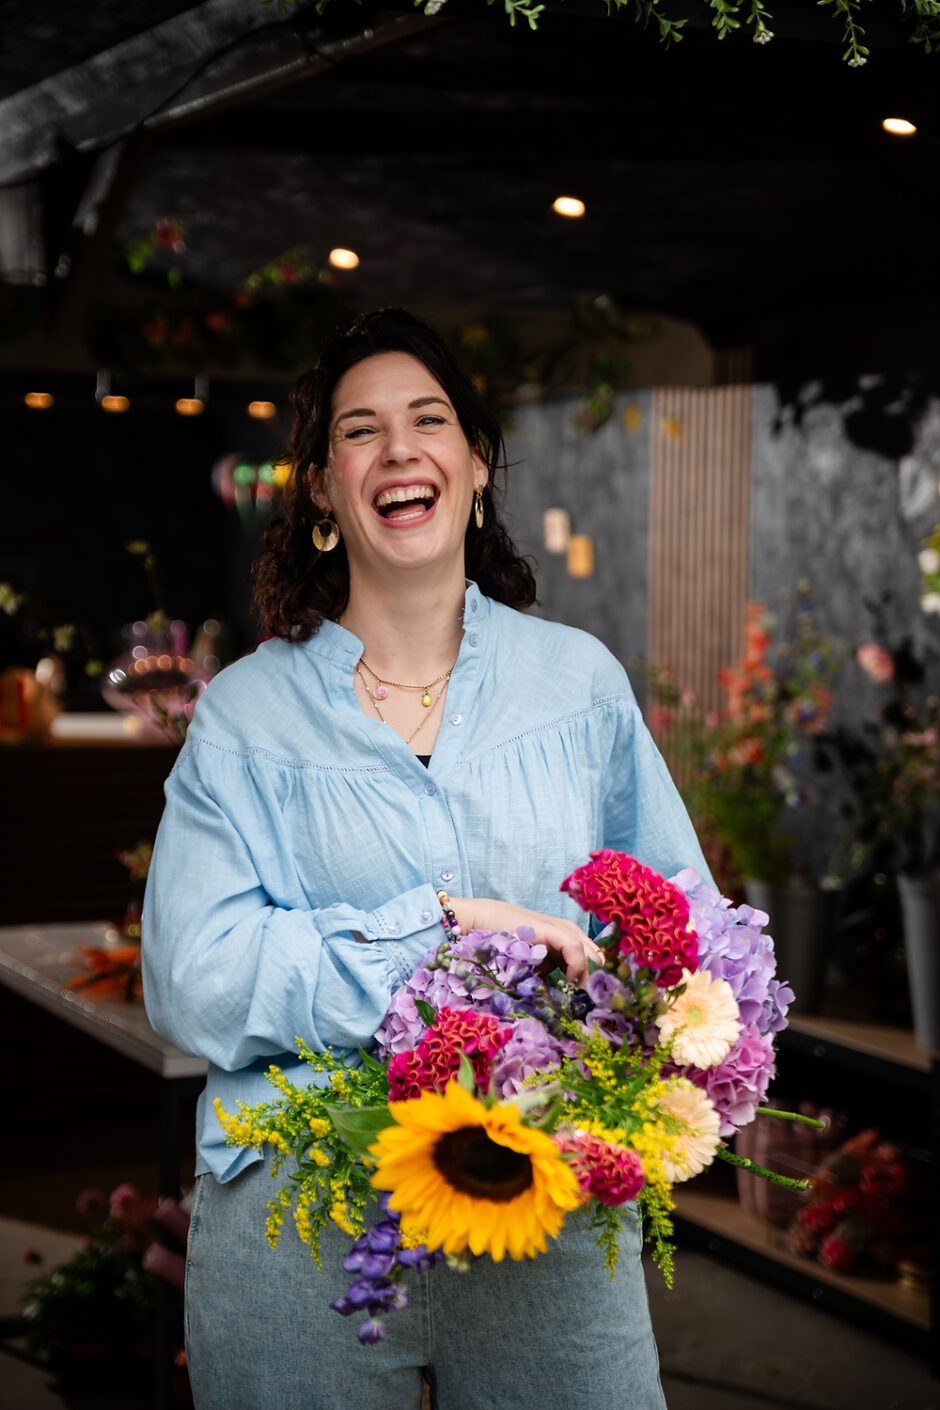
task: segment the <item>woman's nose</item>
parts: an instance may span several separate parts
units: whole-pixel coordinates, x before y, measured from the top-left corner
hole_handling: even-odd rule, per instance
[[[416,431],[406,422],[396,422],[389,425],[385,439],[384,456],[387,462],[396,463],[406,462],[418,459],[420,454]]]

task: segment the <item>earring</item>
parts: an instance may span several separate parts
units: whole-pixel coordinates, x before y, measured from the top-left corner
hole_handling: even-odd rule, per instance
[[[337,546],[340,540],[340,533],[338,525],[331,517],[327,516],[313,527],[311,535],[314,546],[319,552],[330,552]]]
[[[474,515],[477,528],[481,529],[484,522],[483,486],[476,486],[474,489]]]

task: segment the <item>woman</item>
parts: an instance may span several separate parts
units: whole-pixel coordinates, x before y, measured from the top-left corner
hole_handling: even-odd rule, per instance
[[[157,1030],[211,1063],[202,1103],[186,1294],[189,1362],[198,1410],[414,1410],[420,1402],[422,1367],[439,1410],[606,1405],[631,1410],[660,1410],[663,1404],[639,1258],[640,1230],[628,1230],[618,1277],[611,1283],[585,1218],[572,1219],[550,1252],[530,1263],[479,1261],[465,1278],[444,1270],[413,1277],[410,1308],[378,1347],[360,1347],[350,1326],[327,1307],[349,1281],[340,1266],[349,1238],[337,1230],[324,1240],[322,1271],[290,1230],[273,1253],[264,1242],[265,1205],[273,1190],[258,1152],[227,1148],[211,1105],[217,1096],[228,1111],[271,1095],[263,1074],[273,1060],[296,1082],[311,1075],[293,1054],[296,1034],[316,1048],[368,1046],[393,993],[442,935],[439,890],[446,889],[462,930],[532,927],[573,980],[582,980],[598,949],[581,928],[584,918],[558,885],[598,845],[623,848],[664,873],[704,863],[681,803],[641,720],[624,671],[601,645],[586,634],[521,614],[534,601],[534,582],[499,523],[493,485],[503,457],[500,430],[436,333],[400,311],[369,315],[330,343],[316,367],[294,390],[293,479],[256,571],[255,597],[272,639],[218,676],[198,704],[184,750],[167,784],[167,807],[155,848],[144,918],[144,978],[148,1011]]]

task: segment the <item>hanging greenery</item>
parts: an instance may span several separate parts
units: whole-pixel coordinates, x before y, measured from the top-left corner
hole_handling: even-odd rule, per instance
[[[762,0],[701,0],[704,11],[719,39],[723,40],[738,31],[749,34],[754,43],[765,45],[774,38],[772,13]],[[632,11],[634,19],[645,27],[652,25],[658,29],[660,39],[668,46],[682,40],[688,18],[674,19],[667,13],[673,0],[603,0],[608,13]],[[868,61],[869,50],[865,43],[865,30],[859,19],[865,5],[873,0],[814,0],[819,7],[831,6],[833,18],[842,25],[842,39],[846,47],[842,56],[850,67],[860,67]],[[903,16],[911,25],[910,42],[923,46],[927,54],[940,46],[940,0],[896,0]],[[534,31],[547,5],[530,0],[502,0],[511,26],[523,18]],[[443,11],[447,0],[414,0],[415,6],[430,17]],[[265,5],[277,4],[278,14],[285,15],[295,0],[260,0]],[[316,10],[321,14],[335,0],[316,0]]]

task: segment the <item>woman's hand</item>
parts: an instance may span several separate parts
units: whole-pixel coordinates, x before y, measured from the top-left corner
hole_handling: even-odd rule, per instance
[[[588,961],[603,963],[604,951],[573,922],[489,898],[450,898],[450,902],[461,930],[465,934],[473,930],[516,931],[521,926],[530,927],[535,933],[536,942],[543,944],[565,970],[567,981],[582,987],[588,978]]]

